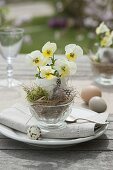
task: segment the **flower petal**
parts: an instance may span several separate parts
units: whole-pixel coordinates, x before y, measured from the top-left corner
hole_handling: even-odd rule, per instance
[[[77,45],[76,44],[75,52],[78,57],[84,56],[83,55],[83,51],[81,47]]]
[[[65,51],[70,53],[71,52],[76,48],[76,44],[69,44],[65,46]]]
[[[58,72],[61,77],[66,77],[70,75],[70,68],[68,64],[69,63],[68,60],[64,59],[58,59],[55,63],[54,69],[58,71]]]
[[[26,57],[29,62],[30,63],[37,66],[41,66],[47,63],[45,63],[45,58],[44,57],[40,51],[36,50],[37,51],[34,51],[27,55]]]
[[[40,68],[41,73],[41,77],[44,78],[51,80],[51,79],[55,78],[54,74],[55,70],[54,70],[49,66],[44,66]]]
[[[42,52],[46,50],[52,50],[53,54],[55,52],[57,48],[56,43],[47,42],[42,48]]]
[[[108,29],[107,25],[103,24],[105,23],[103,21],[96,29],[96,33],[97,35],[107,32],[109,32],[109,27]]]

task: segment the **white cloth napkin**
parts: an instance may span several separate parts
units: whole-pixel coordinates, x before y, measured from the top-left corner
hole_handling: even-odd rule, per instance
[[[47,138],[77,138],[90,136],[95,135],[95,126],[98,124],[102,125],[105,124],[108,116],[108,113],[106,112],[99,114],[98,114],[94,112],[94,116],[90,116],[86,114],[83,114],[78,111],[78,113],[74,114],[74,110],[73,108],[71,115],[75,120],[79,120],[75,123],[70,123],[63,129],[58,130],[54,130],[50,132],[41,130],[42,136],[42,137]],[[28,133],[27,132],[28,127],[33,126],[33,125],[38,126],[37,120],[32,116],[29,110],[29,107],[25,105],[21,104],[16,104],[11,107],[5,110],[0,113],[0,123],[14,129],[24,133]],[[85,122],[84,120],[85,118]]]

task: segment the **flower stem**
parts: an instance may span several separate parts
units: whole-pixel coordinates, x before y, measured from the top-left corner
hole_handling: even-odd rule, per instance
[[[51,59],[52,62],[51,67],[53,68],[54,65],[56,60],[55,59],[53,54],[53,57]]]
[[[39,72],[37,73],[39,74],[35,74],[35,77],[41,78],[41,74],[40,76],[41,71],[39,66],[37,67]]]

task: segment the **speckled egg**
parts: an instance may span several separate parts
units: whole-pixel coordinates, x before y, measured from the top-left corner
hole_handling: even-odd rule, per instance
[[[98,96],[91,98],[89,102],[89,108],[94,111],[100,113],[104,112],[107,108],[107,105],[105,101],[100,97],[96,97]]]
[[[81,94],[81,98],[88,104],[89,101],[92,97],[97,96],[101,97],[102,96],[102,92],[101,91],[98,87],[91,85],[89,86],[88,86],[82,89]]]
[[[37,126],[32,126],[28,128],[27,131],[27,135],[30,139],[35,140],[36,140],[40,137],[41,133],[40,127],[39,129]]]

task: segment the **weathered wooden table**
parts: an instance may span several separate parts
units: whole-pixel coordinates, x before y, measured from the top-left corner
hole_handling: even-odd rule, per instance
[[[108,105],[108,112],[110,112],[109,121],[110,123],[107,132],[97,139],[84,143],[72,146],[67,148],[57,149],[42,149],[30,146],[26,144],[12,140],[12,139],[7,138],[0,133],[0,170],[17,170],[15,169],[24,170],[52,170],[113,170],[113,87],[106,88],[100,86],[103,92],[103,98],[107,101]],[[79,90],[83,87],[93,83],[92,78],[93,78],[89,63],[85,57],[78,60],[78,70],[76,76],[72,78],[72,82],[75,87]],[[24,60],[24,56],[20,55],[15,62],[14,66],[15,70],[15,77],[25,82],[29,80],[33,79],[34,70],[26,65]],[[16,102],[24,100],[22,99],[24,98],[20,95],[20,98],[14,99],[9,96],[8,95],[7,102],[5,96],[7,92],[0,88],[0,110],[5,108]],[[5,76],[5,63],[0,56],[0,80]],[[79,104],[85,107],[83,103],[79,98],[76,101],[77,106]],[[21,94],[21,89],[19,93]]]

